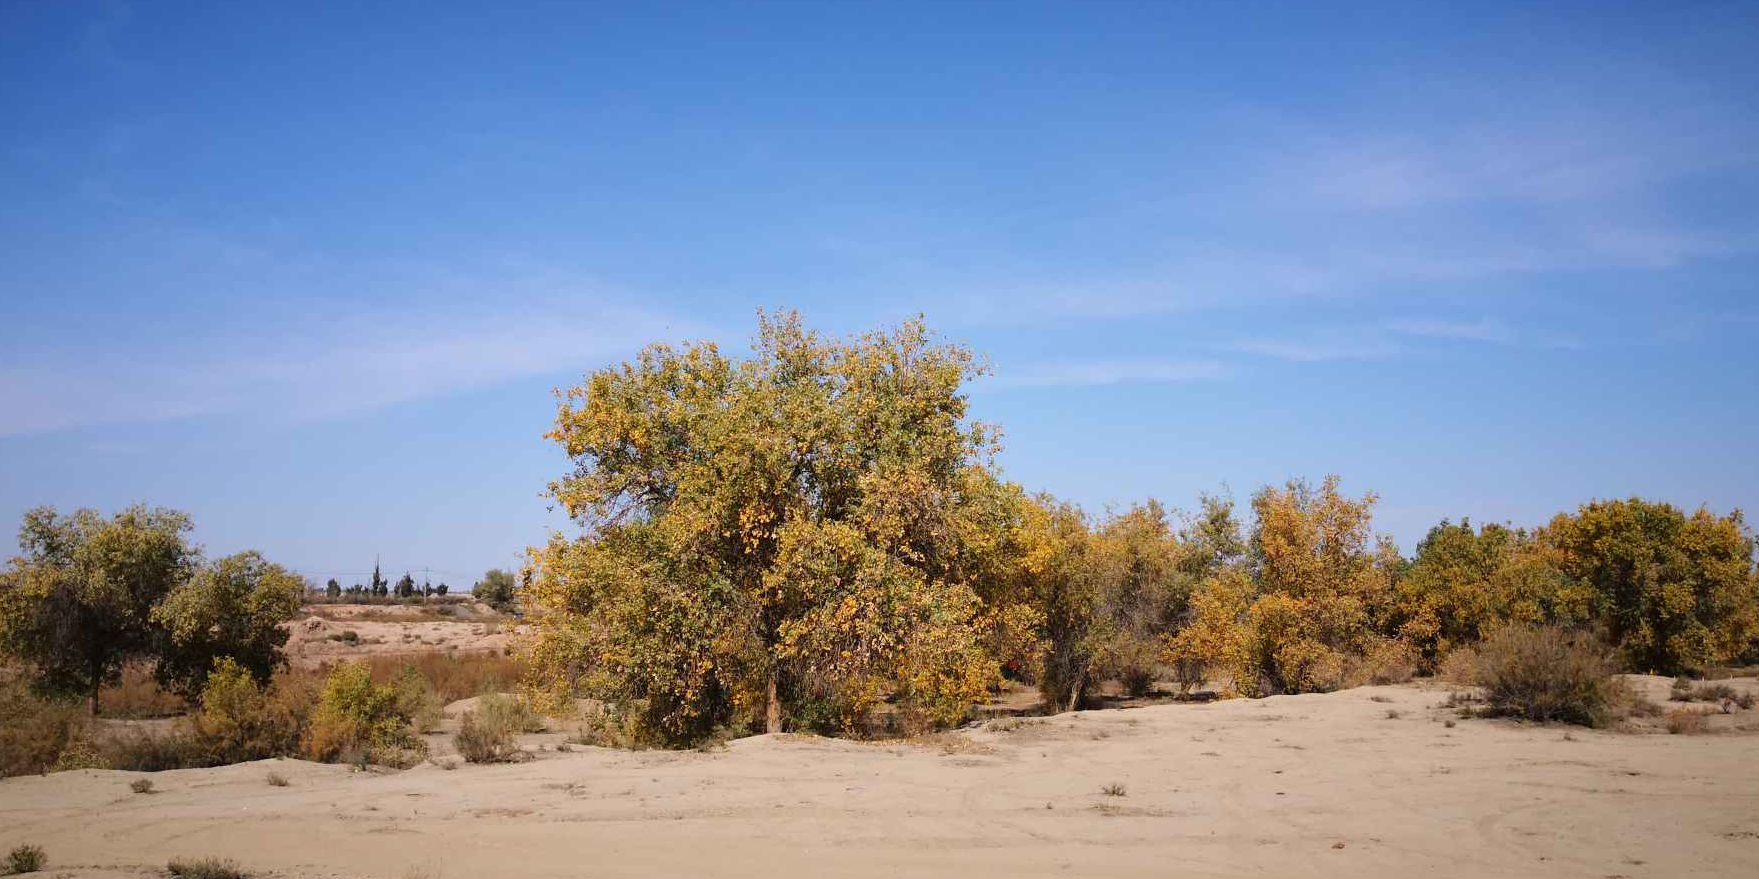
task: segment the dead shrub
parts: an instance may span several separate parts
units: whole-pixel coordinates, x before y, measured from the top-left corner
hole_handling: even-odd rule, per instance
[[[276,772],[269,772],[266,777],[266,781],[270,786],[285,787],[290,785],[289,779],[285,776]]]
[[[1103,787],[1101,793],[1107,796],[1118,797],[1123,797],[1127,795],[1127,791],[1124,785],[1120,783],[1112,783]]]
[[[1509,626],[1493,635],[1480,647],[1477,673],[1490,713],[1539,721],[1560,721],[1596,727],[1605,726],[1611,719],[1610,705],[1614,693],[1613,674],[1616,668],[1610,650],[1588,636],[1554,627]]]
[[[432,687],[436,697],[442,705],[488,693],[501,692],[512,688],[526,677],[526,666],[515,658],[493,653],[429,653],[408,655],[385,655],[368,657],[365,661],[375,683],[390,683],[408,667],[413,667]]]
[[[167,863],[167,870],[171,875],[180,879],[250,879],[251,874],[230,859],[214,858],[188,859],[175,858]]]
[[[1706,732],[1706,722],[1703,714],[1688,708],[1677,708],[1667,713],[1665,724],[1666,728],[1670,734],[1687,735],[1700,734]]]
[[[1474,686],[1478,684],[1477,676],[1479,659],[1477,650],[1469,645],[1451,650],[1443,659],[1439,665],[1436,677],[1441,680],[1465,686]]]
[[[150,779],[142,778],[131,781],[129,786],[132,792],[136,794],[150,794],[154,792],[154,782]]]
[[[42,699],[36,696],[22,679],[0,682],[0,778],[47,772],[84,728],[85,718],[82,708],[72,701]]]

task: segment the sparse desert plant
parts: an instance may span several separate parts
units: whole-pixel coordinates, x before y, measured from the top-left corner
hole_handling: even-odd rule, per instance
[[[1106,796],[1117,797],[1123,797],[1127,795],[1126,787],[1120,783],[1112,783],[1105,786],[1101,789],[1102,794]]]
[[[1379,703],[1391,703],[1393,700],[1389,697],[1382,695],[1376,695],[1369,697],[1369,701]]]
[[[1587,636],[1554,627],[1510,626],[1489,637],[1480,649],[1478,676],[1484,689],[1489,713],[1540,721],[1564,721],[1598,728],[1610,722],[1610,704],[1615,692],[1613,681],[1614,665],[1610,651]]]
[[[333,633],[327,636],[328,640],[352,644],[358,643],[360,639],[358,632],[354,630],[345,630],[338,633]]]
[[[1689,708],[1681,707],[1667,713],[1665,722],[1666,728],[1670,734],[1687,735],[1701,734],[1707,730],[1704,715]]]
[[[10,849],[5,862],[4,875],[28,874],[42,870],[46,864],[46,857],[44,849],[36,845],[22,844]]]
[[[1385,713],[1385,718],[1389,720],[1395,720],[1402,717],[1402,713],[1397,709],[1387,709]]]
[[[1451,729],[1456,727],[1456,721],[1452,719],[1444,720],[1444,727]]]
[[[154,792],[154,782],[150,779],[142,778],[131,781],[129,786],[132,791],[137,794],[150,794]]]
[[[250,879],[251,874],[239,866],[234,860],[210,857],[197,859],[174,858],[167,863],[167,870],[171,875],[180,879]]]
[[[271,772],[266,775],[266,780],[269,785],[279,787],[284,787],[289,786],[290,782],[286,776],[276,772]]]
[[[1627,705],[1626,712],[1629,716],[1644,717],[1662,717],[1666,712],[1666,708],[1646,698],[1634,697]]]
[[[1670,692],[1670,701],[1691,701],[1694,685],[1690,679],[1684,676],[1674,678]]]

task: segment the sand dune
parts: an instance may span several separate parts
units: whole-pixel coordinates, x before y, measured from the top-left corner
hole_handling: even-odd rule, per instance
[[[917,743],[862,743],[797,736],[759,736],[710,752],[541,751],[527,764],[443,768],[430,764],[401,773],[361,773],[339,766],[277,761],[156,774],[157,794],[131,794],[132,772],[90,771],[0,781],[0,842],[43,844],[57,876],[106,876],[150,873],[174,855],[219,855],[287,877],[826,876],[1455,876],[1666,877],[1759,875],[1759,736],[1735,731],[1692,737],[1589,731],[1474,719],[1445,726],[1444,689],[1412,685],[1327,694],[1084,712],[1048,718],[993,721]],[[265,783],[270,770],[290,778],[287,788]]]

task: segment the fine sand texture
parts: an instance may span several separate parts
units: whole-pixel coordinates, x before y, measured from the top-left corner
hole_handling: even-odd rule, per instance
[[[1403,685],[1323,694],[1081,712],[1045,718],[1007,718],[913,742],[866,743],[787,735],[746,738],[707,752],[555,750],[555,734],[529,739],[535,759],[519,764],[374,772],[284,760],[154,774],[155,794],[131,793],[135,773],[90,770],[0,781],[0,847],[32,842],[46,848],[50,877],[157,875],[172,856],[232,858],[260,875],[292,877],[406,877],[907,876],[1759,877],[1759,736],[1737,724],[1700,736],[1613,732],[1454,717],[1439,686]],[[287,777],[287,787],[267,784],[271,771]]]

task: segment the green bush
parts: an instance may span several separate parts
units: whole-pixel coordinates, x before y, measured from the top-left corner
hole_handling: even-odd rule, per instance
[[[6,867],[4,874],[11,875],[30,873],[42,870],[46,863],[45,851],[42,847],[34,845],[19,845],[10,850],[5,863]]]
[[[1509,626],[1493,635],[1480,647],[1477,679],[1486,692],[1487,713],[1543,721],[1560,721],[1602,728],[1611,720],[1610,706],[1616,693],[1612,676],[1617,668],[1610,650],[1587,635],[1552,627]]]
[[[410,728],[410,718],[401,712],[396,691],[392,686],[373,685],[367,665],[356,663],[338,667],[326,679],[302,741],[301,750],[307,758],[324,762],[357,761],[396,766],[408,766],[426,757],[426,745]]]
[[[433,684],[413,665],[405,663],[389,683],[395,695],[396,711],[401,715],[408,718],[416,732],[426,733],[437,729],[442,719],[441,706]]]
[[[247,669],[228,657],[217,660],[201,696],[201,709],[193,721],[194,738],[208,765],[220,765],[287,755],[296,753],[310,707],[311,696],[295,685],[261,687]]]

